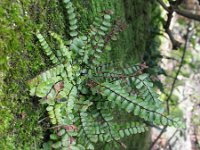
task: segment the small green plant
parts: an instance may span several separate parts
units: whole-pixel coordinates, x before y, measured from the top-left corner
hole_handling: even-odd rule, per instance
[[[49,116],[51,126],[50,129],[49,142],[43,144],[43,149],[70,149],[75,150],[94,149],[94,143],[101,142],[107,142],[114,141],[120,144],[119,140],[126,136],[139,133],[144,132],[148,129],[145,123],[152,123],[156,125],[180,126],[179,121],[173,119],[169,116],[164,115],[161,101],[159,100],[158,95],[154,92],[152,83],[149,79],[149,75],[142,73],[145,65],[116,65],[113,63],[105,64],[104,55],[105,51],[110,49],[109,43],[111,39],[115,40],[118,33],[122,30],[123,26],[119,24],[111,25],[111,16],[108,12],[95,20],[87,34],[84,34],[78,31],[78,22],[72,3],[68,0],[63,0],[68,14],[70,34],[72,39],[64,42],[61,37],[52,31],[50,34],[57,42],[59,46],[58,50],[52,49],[39,31],[36,35],[40,42],[43,49],[55,66],[37,76],[29,82],[31,95],[41,97],[40,103],[45,105]],[[132,121],[126,123],[120,124],[116,122],[115,115],[116,111],[124,111],[135,116]]]

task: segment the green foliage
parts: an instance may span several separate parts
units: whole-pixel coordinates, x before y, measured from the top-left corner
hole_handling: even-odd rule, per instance
[[[111,15],[107,13],[96,19],[90,28],[89,32],[86,34],[78,32],[78,20],[74,11],[73,4],[68,0],[63,0],[68,14],[70,33],[71,39],[67,41],[63,41],[61,37],[54,32],[50,32],[51,37],[57,41],[59,49],[53,49],[39,32],[36,35],[43,49],[54,65],[54,67],[42,73],[33,79],[29,81],[30,90],[31,96],[37,96],[41,98],[40,102],[45,105],[51,124],[49,142],[43,144],[43,149],[53,149],[94,149],[94,143],[115,141],[117,142],[123,137],[147,131],[146,121],[157,125],[181,126],[180,122],[172,119],[170,116],[164,116],[161,102],[158,98],[158,95],[154,92],[152,83],[149,79],[148,74],[142,74],[143,66],[135,65],[126,67],[113,64],[107,65],[102,65],[105,61],[103,55],[106,51],[110,49],[108,44],[112,39],[115,40],[115,35],[124,28],[118,24],[111,26]],[[125,111],[134,115],[132,116],[137,116],[137,120],[133,120],[129,123],[120,124],[115,122],[113,112],[114,108],[120,111]]]

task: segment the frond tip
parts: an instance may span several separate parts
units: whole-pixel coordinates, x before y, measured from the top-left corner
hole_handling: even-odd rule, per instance
[[[73,5],[71,1],[69,0],[63,0],[63,1],[65,5],[66,10],[67,10],[69,22],[70,36],[72,37],[76,37],[78,34],[77,30],[78,28],[78,24],[77,26],[78,21],[76,17],[76,14],[75,14]]]

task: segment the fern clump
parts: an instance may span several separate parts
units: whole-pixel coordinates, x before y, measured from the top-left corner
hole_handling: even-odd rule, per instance
[[[49,141],[43,145],[44,149],[64,149],[68,150],[94,149],[94,143],[115,141],[119,143],[120,139],[126,136],[139,133],[144,132],[148,129],[146,123],[152,123],[156,125],[160,125],[179,126],[179,122],[174,120],[169,116],[163,114],[162,104],[157,95],[153,89],[153,85],[149,78],[148,74],[142,73],[143,67],[140,65],[126,66],[110,64],[104,64],[103,53],[110,47],[108,42],[112,39],[115,40],[118,33],[123,27],[118,24],[111,26],[111,14],[105,14],[95,20],[87,34],[84,34],[78,31],[78,22],[72,3],[68,0],[63,0],[68,14],[70,33],[71,39],[67,41],[62,40],[60,36],[53,32],[49,33],[59,45],[59,50],[53,50],[39,31],[36,35],[42,47],[54,65],[54,67],[40,74],[29,82],[31,95],[41,97],[40,103],[46,105],[46,108],[51,126],[50,130]],[[117,123],[114,118],[113,110],[125,111],[132,114],[137,117],[137,121],[135,120],[122,124]]]

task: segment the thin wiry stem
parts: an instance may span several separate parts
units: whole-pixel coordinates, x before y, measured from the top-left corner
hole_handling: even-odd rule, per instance
[[[184,44],[183,53],[181,59],[181,61],[177,72],[176,73],[175,77],[172,84],[172,89],[171,87],[170,93],[166,100],[167,106],[167,111],[169,115],[170,110],[169,109],[169,102],[174,90],[176,82],[178,78],[179,73],[180,75],[181,68],[182,68],[185,57],[186,51],[189,45],[190,38],[192,34],[192,30],[190,29],[191,27],[191,23],[189,23],[187,30],[185,45]]]
[[[168,96],[166,100],[167,113],[169,114],[170,112],[169,106],[169,102],[174,90],[177,79],[183,65],[184,60],[187,48],[188,48],[189,44],[190,38],[192,34],[191,25],[191,21],[188,26],[187,31],[185,43],[182,56],[180,64],[177,73],[176,71],[176,75],[173,81],[171,91],[170,89],[170,94]],[[166,130],[167,129],[167,125],[165,126],[164,126],[162,130],[155,140],[152,143],[149,148],[149,150],[151,150],[163,134]]]

